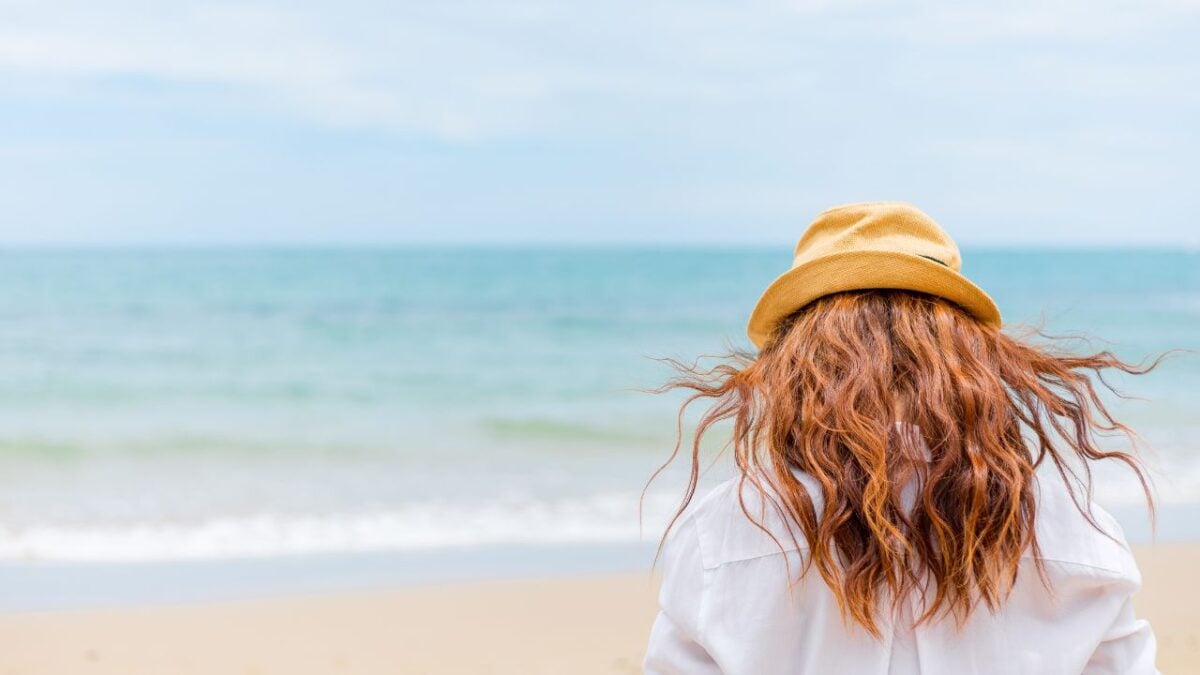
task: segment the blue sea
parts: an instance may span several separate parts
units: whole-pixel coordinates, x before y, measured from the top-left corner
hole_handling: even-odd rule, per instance
[[[761,288],[788,265],[789,246],[770,248],[582,248],[12,249],[0,251],[0,562],[16,564],[236,560],[352,554],[437,557],[447,552],[630,546],[655,541],[679,494],[679,473],[670,473],[647,496],[645,523],[639,523],[637,499],[646,479],[673,447],[678,396],[641,393],[671,374],[655,357],[691,358],[749,344],[741,331]],[[1009,322],[1097,338],[1093,344],[1135,361],[1171,348],[1191,349],[1145,377],[1115,379],[1135,400],[1114,402],[1119,414],[1143,434],[1164,511],[1200,504],[1200,253],[1192,251],[1105,250],[967,250],[965,271],[993,294]],[[1117,510],[1138,504],[1139,489],[1126,473],[1100,471],[1099,499]]]

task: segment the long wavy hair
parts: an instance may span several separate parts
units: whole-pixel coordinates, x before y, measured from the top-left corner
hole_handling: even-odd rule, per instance
[[[676,449],[651,480],[682,453],[685,410],[700,399],[710,403],[692,435],[690,479],[673,525],[693,498],[701,470],[701,440],[717,422],[732,422],[731,446],[743,489],[752,482],[786,518],[794,545],[801,535],[808,546],[801,575],[814,567],[831,589],[843,614],[879,637],[876,618],[889,599],[893,607],[915,590],[925,596],[918,624],[949,612],[960,625],[980,603],[995,612],[1013,587],[1023,553],[1037,550],[1034,471],[1047,462],[1061,475],[1088,521],[1099,528],[1090,511],[1092,461],[1109,459],[1126,464],[1136,475],[1153,510],[1151,489],[1136,453],[1136,436],[1108,412],[1096,384],[1115,392],[1102,375],[1108,369],[1139,375],[1155,367],[1127,364],[1109,351],[1075,356],[1054,341],[1038,345],[984,324],[947,300],[908,291],[871,290],[840,293],[821,298],[787,318],[758,354],[734,351],[712,369],[666,360],[680,372],[657,392],[681,389],[691,392],[680,407]],[[1132,444],[1129,452],[1101,449],[1100,437],[1123,433]],[[792,471],[804,471],[820,485],[822,509]],[[783,546],[741,499],[746,516]],[[901,493],[911,484],[916,497],[906,509]]]

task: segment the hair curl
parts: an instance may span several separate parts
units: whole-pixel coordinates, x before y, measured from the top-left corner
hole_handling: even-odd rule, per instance
[[[1121,433],[1136,445],[1132,430],[1113,418],[1100,396],[1095,382],[1120,395],[1102,376],[1107,368],[1138,375],[1153,369],[1162,357],[1146,366],[1128,364],[1109,351],[1076,356],[1052,343],[1038,346],[984,324],[947,300],[908,291],[873,290],[839,293],[816,300],[786,319],[758,355],[735,351],[711,370],[666,359],[680,374],[655,391],[690,390],[680,409],[677,447],[651,481],[681,453],[685,410],[701,398],[711,401],[692,438],[690,478],[674,524],[694,497],[700,472],[700,440],[717,422],[732,421],[732,452],[743,488],[752,481],[799,530],[808,550],[801,576],[814,566],[834,594],[842,613],[878,637],[876,617],[888,597],[894,605],[916,590],[923,594],[932,586],[918,624],[948,612],[961,624],[980,603],[995,612],[1014,585],[1021,555],[1031,548],[1036,555],[1034,473],[1047,460],[1066,482],[1077,505],[1090,523],[1091,461],[1111,459],[1126,464],[1137,476],[1153,511],[1153,498],[1143,469],[1135,453],[1101,449],[1099,437]],[[804,471],[820,484],[823,507],[820,511],[792,470]],[[917,486],[911,509],[905,509],[901,492],[910,484]],[[742,502],[747,517],[766,530]]]

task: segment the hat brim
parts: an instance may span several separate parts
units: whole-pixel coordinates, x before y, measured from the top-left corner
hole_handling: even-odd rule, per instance
[[[763,347],[780,321],[811,302],[826,295],[853,290],[882,289],[906,290],[930,294],[954,302],[984,323],[999,327],[1001,320],[999,309],[990,296],[960,273],[944,265],[914,254],[886,251],[854,251],[834,254],[813,260],[791,269],[774,280],[761,296],[752,313],[747,328],[748,337],[759,348]]]

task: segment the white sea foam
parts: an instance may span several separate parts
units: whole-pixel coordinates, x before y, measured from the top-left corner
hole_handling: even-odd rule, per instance
[[[132,524],[43,525],[17,529],[0,528],[0,561],[123,561],[199,560],[292,555],[396,551],[491,545],[618,543],[657,540],[673,502],[667,497],[647,498],[644,528],[639,526],[636,494],[610,494],[550,502],[528,500],[472,504],[428,502],[387,510],[318,515],[288,515],[265,513],[250,516],[213,518],[199,522],[144,522]]]
[[[657,540],[678,503],[678,494],[654,493],[647,496],[640,524],[637,492],[619,492],[550,500],[510,497],[471,501],[431,500],[375,510],[317,514],[263,512],[250,515],[208,517],[194,520],[31,524],[21,527],[0,525],[0,561],[111,562],[230,559],[296,555],[410,551],[488,546],[615,544]],[[1127,508],[1145,504],[1141,486],[1128,475],[1099,476],[1096,498],[1107,507]],[[1162,505],[1195,503],[1200,495],[1200,471],[1195,470],[1171,476],[1156,476],[1157,497]]]

